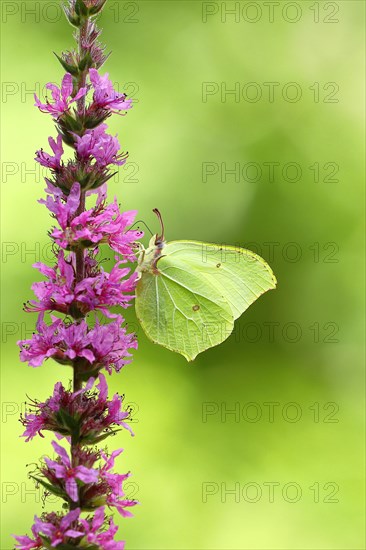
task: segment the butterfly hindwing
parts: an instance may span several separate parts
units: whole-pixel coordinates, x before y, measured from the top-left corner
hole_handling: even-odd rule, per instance
[[[172,258],[168,255],[158,260],[158,267],[159,274],[144,273],[138,283],[136,291],[136,310],[137,316],[145,332],[151,340],[171,350],[182,354],[187,360],[191,361],[200,353],[211,347],[219,344],[229,336],[233,329],[234,321],[231,309],[228,303],[215,287],[201,278],[199,274],[189,271],[184,263]]]

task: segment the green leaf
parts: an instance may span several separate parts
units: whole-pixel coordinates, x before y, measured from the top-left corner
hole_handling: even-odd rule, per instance
[[[61,58],[58,54],[54,52],[54,54],[59,61],[62,66],[66,71],[74,76],[78,76],[79,74],[79,69],[75,65],[71,65],[69,64]]]
[[[61,497],[65,499],[67,498],[66,495],[62,489],[58,488],[38,477],[30,475],[30,477],[42,485],[48,491],[57,496]]]
[[[147,336],[154,342],[183,355],[190,362],[200,353],[223,342],[232,332],[235,320],[263,293],[276,287],[276,279],[269,265],[260,257],[250,251],[237,247],[216,245],[192,241],[176,241],[156,244],[159,238],[155,235],[150,242],[150,247],[141,253],[137,270],[140,276],[137,286],[135,303],[137,316]]]
[[[93,436],[84,438],[82,440],[83,443],[87,445],[93,445],[99,443],[104,440],[108,437],[113,435],[123,430],[121,429],[115,429],[117,430],[112,430],[102,435],[94,437]]]

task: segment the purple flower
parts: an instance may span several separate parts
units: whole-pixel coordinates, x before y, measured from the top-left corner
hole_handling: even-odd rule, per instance
[[[70,262],[70,258],[66,261],[63,250],[58,253],[58,260],[57,264],[53,269],[39,262],[32,266],[38,269],[49,281],[33,283],[32,288],[39,301],[31,300],[26,308],[27,311],[45,311],[49,310],[64,313],[68,313],[70,305],[74,301],[75,297],[73,290],[75,276],[73,267]]]
[[[109,245],[114,251],[122,255],[125,260],[135,261],[136,259],[133,248],[136,248],[136,240],[142,238],[143,232],[126,229],[134,222],[137,211],[128,211],[121,213],[116,200],[111,204],[105,206],[103,202],[98,202],[95,208],[85,211],[78,216],[73,217],[74,209],[70,209],[69,203],[64,204],[58,199],[54,200],[49,197],[47,202],[43,201],[51,211],[55,213],[60,226],[61,230],[55,228],[51,234],[57,244],[63,248],[67,249],[75,247],[77,243],[82,243],[85,245],[94,246],[105,243]]]
[[[63,345],[65,358],[73,360],[78,357],[87,359],[91,363],[93,363],[95,359],[93,352],[87,347],[90,340],[87,323],[83,320],[79,323],[73,323],[67,326],[63,324],[60,328],[60,334]]]
[[[118,155],[120,148],[120,144],[116,135],[115,137],[105,133],[99,135],[93,147],[90,151],[91,155],[95,158],[97,166],[103,168],[110,164],[114,164],[120,166],[126,163],[126,155]]]
[[[80,509],[78,508],[70,512],[65,516],[60,519],[56,514],[50,514],[44,519],[48,519],[51,521],[44,521],[36,516],[34,525],[37,532],[47,537],[52,547],[56,547],[61,543],[65,542],[65,538],[77,538],[83,536],[84,533],[80,530],[76,530],[71,527],[71,525],[78,520],[80,513]]]
[[[25,426],[26,426],[26,430],[23,432],[22,436],[26,438],[26,442],[30,441],[34,437],[38,434],[42,437],[44,437],[41,432],[41,430],[46,429],[47,423],[47,417],[41,414],[37,415],[27,413],[22,421]]]
[[[46,200],[42,199],[38,200],[41,204],[45,204],[48,209],[56,218],[62,229],[66,229],[69,222],[75,214],[80,204],[80,195],[81,191],[79,182],[75,182],[73,185],[67,198],[65,199],[63,195],[57,194],[54,198],[50,195],[47,196]]]
[[[99,479],[98,483],[93,485],[85,490],[83,494],[83,504],[88,508],[98,507],[102,505],[101,503],[105,504],[111,507],[115,507],[120,514],[125,517],[129,517],[132,515],[128,509],[138,504],[135,500],[126,499],[123,489],[123,482],[130,477],[130,473],[122,474],[117,474],[112,471],[115,459],[124,449],[117,449],[108,457],[102,450],[100,454],[104,462],[99,470]]]
[[[116,474],[112,472],[113,466],[114,468],[115,458],[123,452],[123,449],[118,449],[113,451],[109,458],[102,450],[101,456],[105,463],[100,470],[100,475],[101,479],[107,482],[111,491],[113,498],[118,497],[124,496],[123,486],[123,482],[130,477],[130,474]]]
[[[41,313],[37,324],[38,334],[33,334],[32,338],[17,342],[21,349],[20,358],[23,362],[28,362],[29,366],[36,367],[41,365],[45,359],[52,357],[57,361],[62,363],[73,364],[73,360],[79,357],[87,359],[91,363],[95,360],[94,356],[91,350],[87,347],[89,342],[88,333],[88,326],[84,320],[66,325],[59,319],[54,318],[53,323],[48,327],[43,320],[43,313]]]
[[[108,413],[104,421],[106,425],[110,425],[114,424],[122,426],[130,432],[132,436],[135,436],[130,426],[124,420],[130,416],[130,413],[122,410],[121,406],[122,406],[123,399],[120,395],[116,394],[112,397],[112,401],[108,402],[107,405]],[[101,374],[98,376],[102,376]]]
[[[105,463],[100,470],[100,476],[102,480],[106,482],[109,487],[109,491],[107,496],[106,503],[110,506],[114,506],[123,517],[130,517],[133,515],[126,509],[138,505],[137,501],[122,498],[125,494],[123,490],[123,482],[130,477],[130,473],[124,474],[116,474],[111,471],[114,466],[115,458],[123,452],[123,449],[118,449],[112,453],[110,457],[107,457],[105,453],[101,451],[101,456]]]
[[[108,72],[103,76],[100,75],[96,69],[91,68],[89,71],[89,77],[94,89],[93,101],[95,106],[110,110],[113,112],[130,109],[132,106],[132,100],[127,100],[125,94],[119,94],[114,90],[112,82],[109,79]]]
[[[51,83],[46,84],[46,88],[51,91],[52,98],[52,102],[46,101],[46,103],[42,103],[35,93],[35,105],[43,112],[49,113],[56,119],[58,118],[70,109],[71,104],[75,102],[87,94],[87,90],[86,86],[81,88],[74,97],[72,97],[73,89],[73,79],[71,74],[66,73],[62,81],[61,89]]]
[[[55,156],[52,156],[44,152],[43,148],[36,152],[36,156],[35,160],[43,166],[51,169],[56,171],[61,169],[61,158],[64,152],[62,144],[62,136],[59,134],[56,141],[51,137],[49,137],[49,144]]]
[[[98,482],[99,471],[80,465],[75,467],[72,467],[70,459],[65,449],[53,441],[52,446],[60,458],[56,461],[51,460],[46,457],[45,462],[49,469],[53,470],[57,478],[63,480],[65,485],[65,490],[72,501],[77,502],[78,500],[78,486],[76,480],[77,478],[86,484]]]
[[[100,507],[95,511],[93,519],[88,521],[81,518],[80,522],[84,528],[87,542],[95,545],[102,550],[124,550],[125,546],[125,542],[117,542],[113,540],[118,528],[114,523],[112,518],[110,518],[108,531],[100,532],[100,530],[105,522],[105,507]]]
[[[37,263],[33,266],[47,277],[47,281],[33,283],[32,288],[38,300],[31,300],[25,307],[25,311],[57,311],[68,315],[75,306],[84,314],[94,310],[100,310],[108,317],[112,318],[117,316],[109,312],[109,307],[118,306],[125,308],[129,306],[134,292],[137,280],[136,272],[126,278],[130,272],[129,268],[120,269],[119,267],[123,262],[116,262],[110,274],[92,262],[89,266],[86,260],[85,277],[80,283],[75,283],[75,256],[72,252],[66,259],[62,249],[58,254],[58,261],[55,267],[51,268],[42,263]]]
[[[27,340],[18,341],[18,345],[21,347],[20,358],[23,362],[28,362],[29,366],[36,367],[40,366],[44,360],[59,353],[58,345],[62,338],[59,333],[59,330],[62,324],[61,319],[53,318],[52,324],[48,326],[43,320],[43,314],[40,314],[36,325],[38,334],[33,334],[32,338]]]
[[[40,366],[44,360],[50,357],[63,364],[71,364],[79,358],[87,361],[85,368],[90,371],[92,365],[92,372],[105,368],[110,375],[113,369],[119,372],[121,368],[130,362],[130,349],[137,349],[137,341],[134,333],[129,334],[121,324],[124,320],[119,314],[113,322],[102,326],[97,319],[94,328],[90,329],[85,321],[71,323],[67,325],[60,320],[52,317],[53,323],[49,326],[45,325],[42,312],[37,325],[40,334],[35,334],[29,339],[17,342],[21,349],[20,358],[31,366],[36,367]]]
[[[95,357],[95,363],[99,369],[104,367],[110,375],[113,369],[118,373],[121,368],[129,363],[131,355],[128,351],[130,349],[137,349],[137,341],[134,334],[128,334],[125,328],[121,326],[123,318],[119,315],[114,322],[102,326],[97,319],[94,327],[89,333],[88,337]]]
[[[114,433],[113,428],[120,425],[134,435],[130,426],[126,421],[130,418],[130,410],[123,410],[123,397],[116,393],[110,402],[107,398],[108,387],[104,375],[100,373],[98,379],[91,378],[84,388],[74,393],[65,390],[61,382],[56,383],[53,394],[49,399],[44,402],[33,401],[30,405],[33,412],[27,412],[21,420],[26,429],[22,435],[28,441],[38,434],[42,437],[42,430],[50,430],[64,436],[71,436],[70,430],[60,419],[60,412],[72,417],[78,425],[80,440],[89,444],[96,442],[110,434]],[[99,391],[91,390],[97,381],[100,382],[94,387]]]
[[[128,155],[119,155],[120,145],[116,135],[115,137],[108,134],[105,131],[108,127],[105,123],[93,130],[88,130],[82,137],[75,135],[77,146],[76,146],[78,155],[81,159],[86,160],[92,157],[94,158],[98,167],[103,169],[110,164],[121,165],[125,164]]]
[[[101,267],[86,263],[85,278],[75,285],[75,258],[73,252],[66,259],[62,250],[58,254],[58,261],[55,267],[51,268],[42,263],[33,264],[48,280],[32,284],[32,288],[38,300],[30,300],[29,304],[25,306],[25,311],[57,311],[68,315],[75,305],[84,314],[90,311],[100,310],[108,317],[112,318],[117,316],[109,312],[109,307],[118,306],[125,308],[129,306],[134,292],[137,280],[136,272],[126,278],[130,272],[129,268],[120,269],[121,261],[115,264],[110,273],[105,272]]]
[[[32,528],[32,533],[34,538],[27,536],[21,536],[11,535],[16,539],[17,543],[14,547],[18,550],[28,550],[39,549],[43,548],[43,542],[38,533],[34,525],[33,524]]]
[[[113,306],[128,307],[131,300],[134,296],[126,293],[134,292],[137,280],[137,274],[133,273],[128,279],[124,279],[130,272],[129,268],[122,269],[118,269],[122,262],[118,262],[112,269],[111,274],[103,271],[97,276],[84,278],[75,288],[75,295],[78,302],[82,305],[83,311],[90,311],[99,309],[108,317],[116,317],[116,315],[110,313],[108,308]]]

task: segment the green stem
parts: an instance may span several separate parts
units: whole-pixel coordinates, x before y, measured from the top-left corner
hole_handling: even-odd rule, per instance
[[[85,255],[84,248],[80,246],[75,252],[76,262],[75,284],[83,280],[85,276]],[[82,44],[82,37],[87,32],[89,21],[87,18],[81,27],[80,26],[79,33],[78,42],[80,59],[82,59],[85,54]],[[73,392],[79,391],[82,387],[82,381],[78,375],[78,370],[75,363],[73,371]],[[77,216],[85,211],[85,201],[86,203],[85,191],[81,191],[80,202],[79,207],[76,213]],[[82,117],[85,113],[85,96],[84,96],[78,100],[77,104],[78,114]],[[87,69],[86,69],[79,75],[78,86],[78,91],[86,85]],[[73,467],[76,465],[75,459],[75,455],[78,445],[72,441],[71,446],[71,454]],[[73,509],[73,505],[70,505],[70,509]]]

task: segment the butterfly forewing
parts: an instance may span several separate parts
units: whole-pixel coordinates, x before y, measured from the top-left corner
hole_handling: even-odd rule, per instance
[[[218,245],[192,241],[171,241],[164,249],[164,253],[174,261],[183,262],[192,271],[196,271],[225,298],[230,305],[234,318],[238,318],[260,295],[267,291],[276,287],[276,279],[270,267],[261,257],[246,249],[225,245]]]

